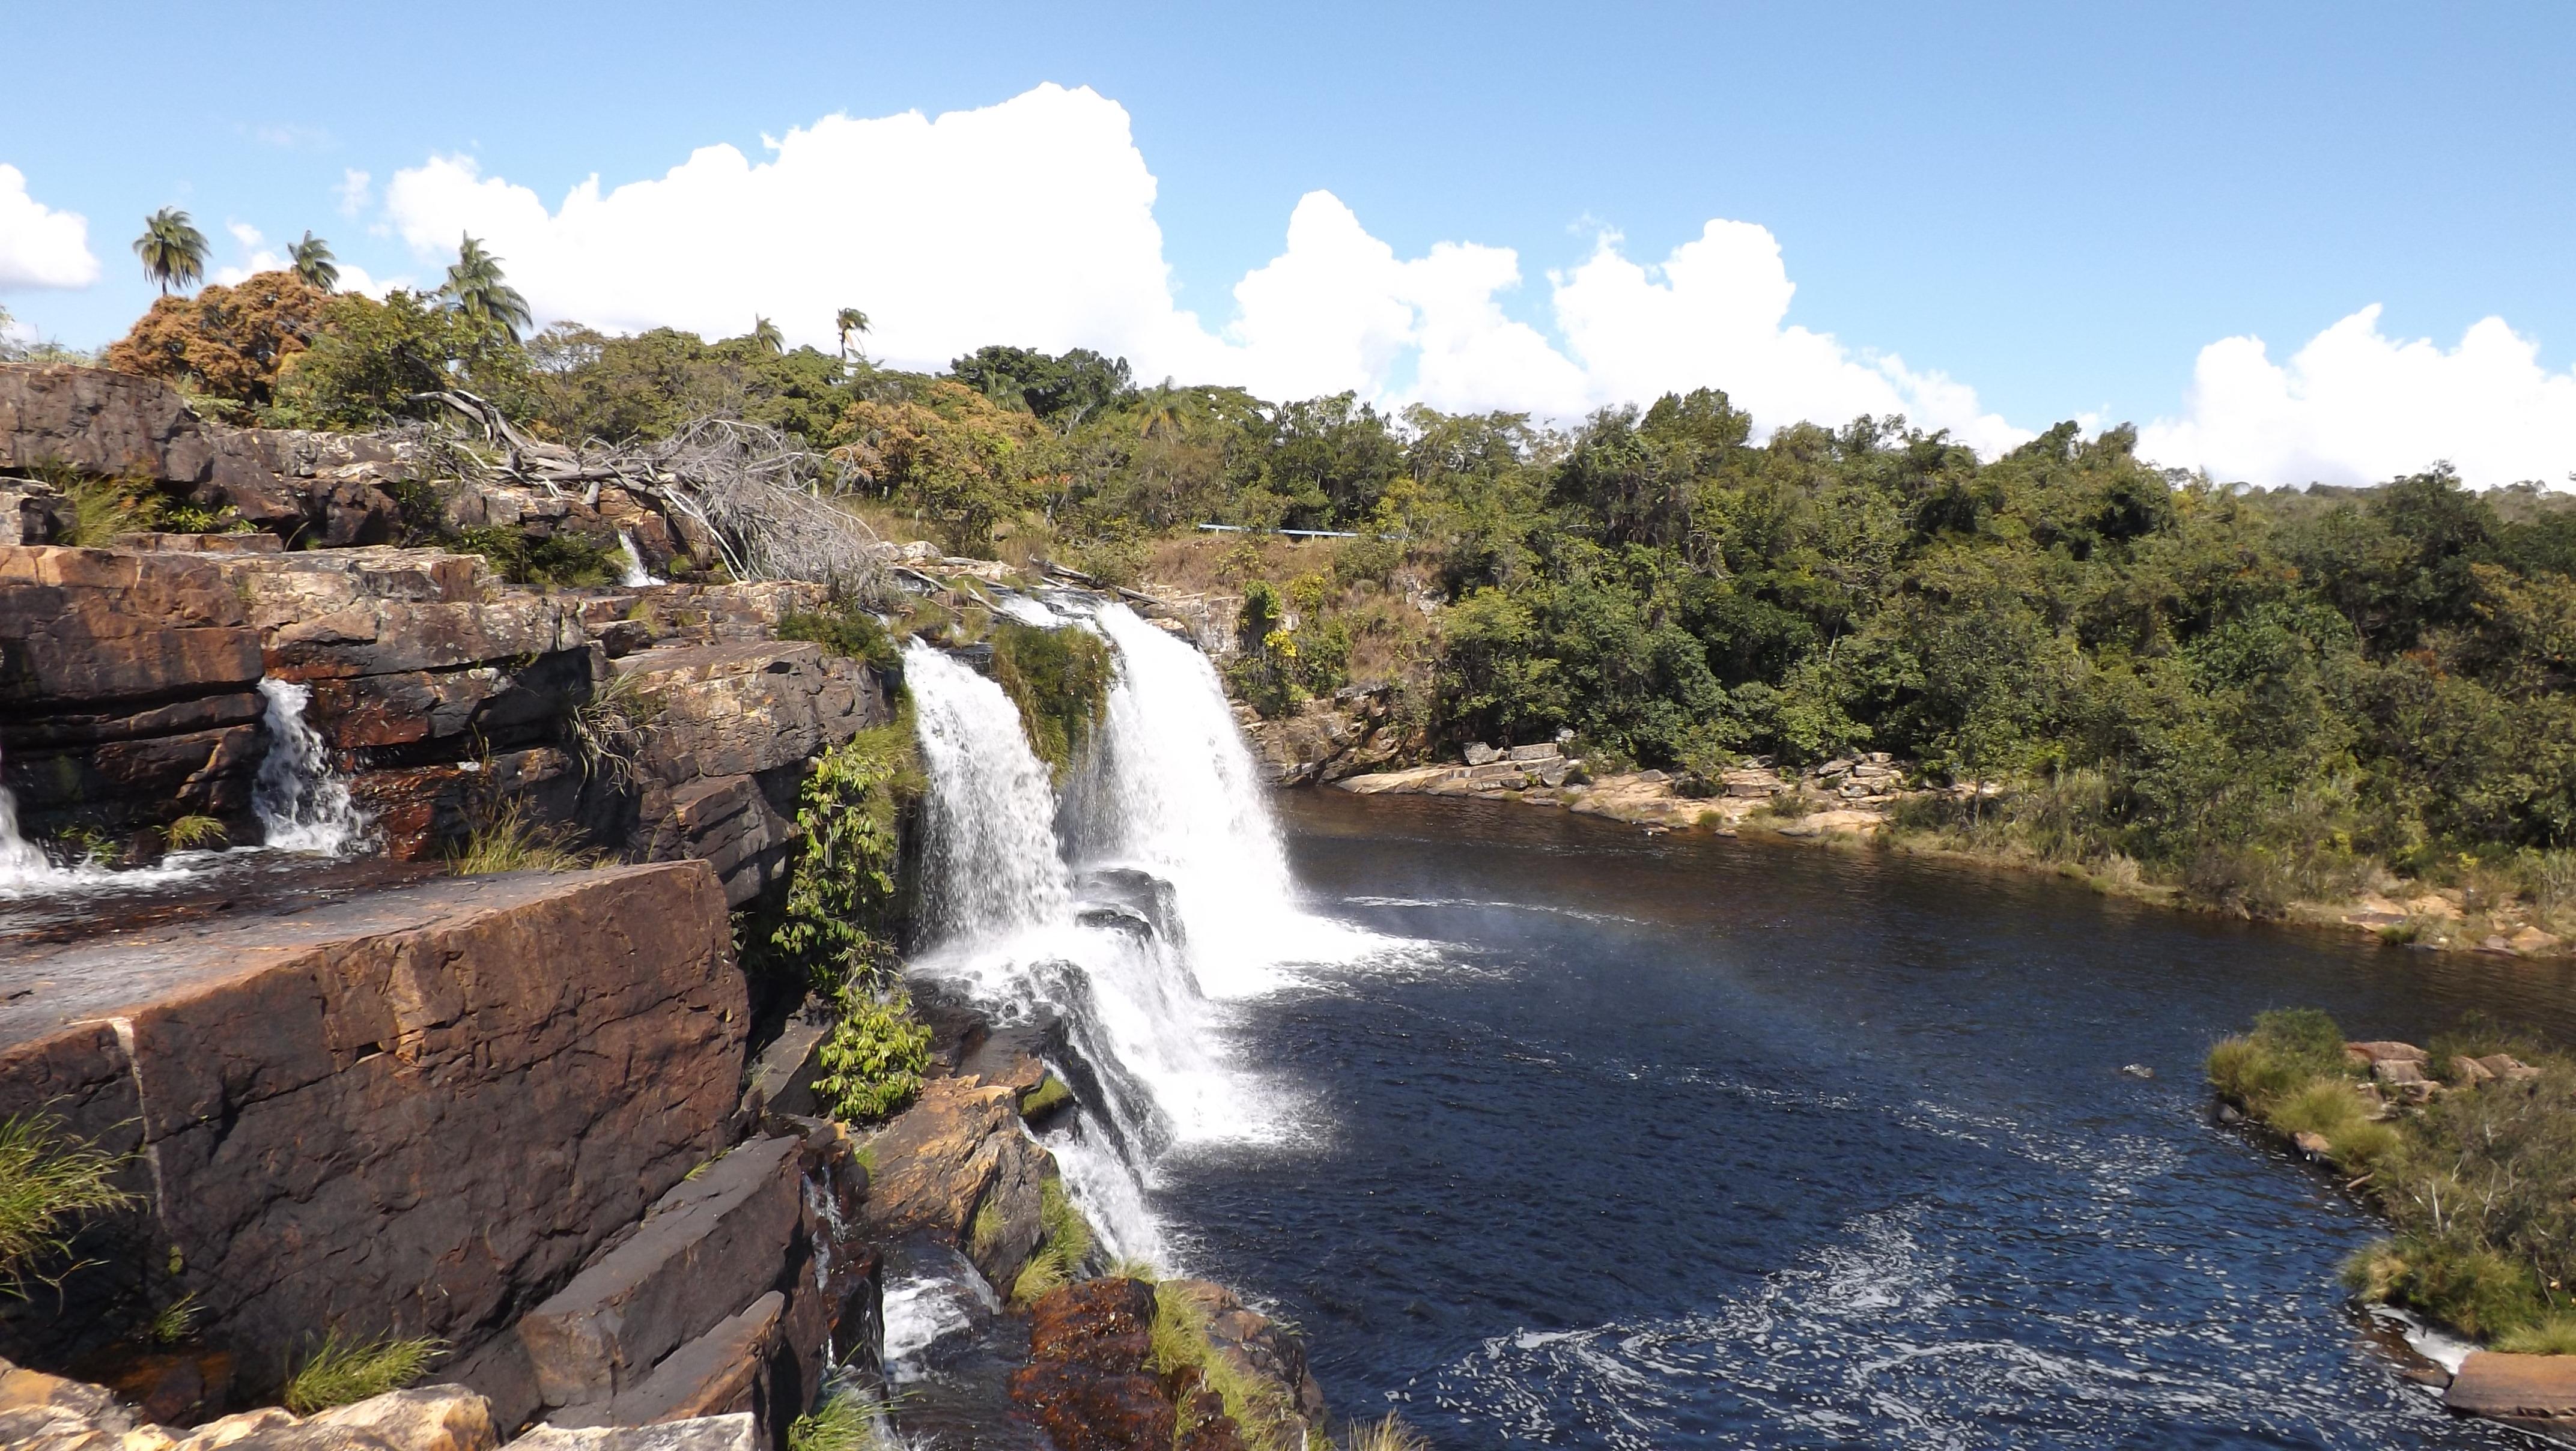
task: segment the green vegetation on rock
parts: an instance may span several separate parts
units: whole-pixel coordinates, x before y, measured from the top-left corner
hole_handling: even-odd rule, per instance
[[[1105,711],[1114,666],[1106,642],[1089,630],[1077,628],[1050,629],[999,618],[989,639],[993,649],[992,677],[1019,708],[1032,748],[1061,781],[1086,753]]]
[[[2345,1280],[2363,1298],[2400,1304],[2467,1334],[2503,1346],[2576,1345],[2576,1299],[2565,1287],[2576,1283],[2576,1064],[2474,1027],[2434,1041],[2429,1062],[2440,1086],[2386,1097],[2350,1054],[2333,1020],[2311,1009],[2262,1013],[2250,1033],[2222,1041],[2209,1055],[2208,1074],[2222,1096],[2265,1125],[2332,1163],[2391,1220],[2397,1234],[2352,1257]],[[2470,1061],[2509,1050],[2530,1076],[2490,1077]]]
[[[43,1273],[45,1258],[68,1256],[70,1237],[82,1216],[120,1209],[132,1203],[134,1197],[113,1182],[122,1157],[66,1137],[61,1119],[38,1113],[0,1120],[0,1292],[23,1295],[29,1277]]]
[[[1094,1232],[1057,1179],[1049,1178],[1041,1184],[1041,1221],[1043,1238],[1011,1288],[1011,1299],[1018,1304],[1030,1304],[1050,1291],[1081,1278],[1096,1246]]]
[[[396,1337],[372,1341],[342,1340],[334,1330],[301,1361],[284,1388],[282,1400],[287,1409],[299,1415],[309,1415],[407,1387],[417,1381],[444,1351],[444,1343],[434,1338]]]
[[[883,997],[874,996],[863,984],[854,983],[837,997],[837,1021],[816,1052],[820,1070],[814,1090],[835,1118],[859,1124],[881,1121],[907,1105],[919,1092],[929,1064],[930,1029],[914,1016],[909,995],[898,989]]]
[[[798,1417],[790,1427],[787,1440],[788,1451],[862,1451],[873,1443],[868,1402],[861,1395],[843,1389],[828,1392],[812,1410]]]

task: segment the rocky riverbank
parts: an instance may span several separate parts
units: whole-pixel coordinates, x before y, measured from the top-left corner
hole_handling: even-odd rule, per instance
[[[913,827],[881,793],[855,828],[816,777],[887,782],[840,754],[896,722],[902,693],[882,621],[820,583],[726,578],[743,547],[661,496],[597,480],[582,494],[449,469],[452,442],[419,430],[371,438],[230,429],[200,420],[165,386],[94,369],[0,367],[0,1126],[36,1158],[90,1174],[81,1208],[46,1213],[0,1318],[0,1438],[12,1446],[477,1451],[496,1445],[732,1451],[777,1447],[840,1386],[835,1417],[879,1420],[888,1254],[960,1257],[1022,1340],[1049,1275],[1078,1288],[1112,1267],[1086,1248],[1057,1167],[1024,1119],[1089,1112],[1028,1042],[961,1011],[916,1097],[887,1122],[837,1123],[823,1094],[840,1001],[736,952],[770,943],[812,836],[874,832],[875,869],[901,876]],[[1141,1444],[1137,1427],[1189,1425],[1203,1447],[1303,1445],[1306,1425],[1209,1409],[1166,1341],[1319,1425],[1322,1409],[1294,1339],[1211,1285],[1180,1294],[1151,1391],[1173,1418],[1088,1427],[1099,1353],[1077,1352],[1020,1402],[995,1444]],[[973,657],[1000,567],[888,546],[874,556],[903,611]],[[101,529],[99,508],[131,489],[215,532]],[[424,1384],[378,1395],[302,1389],[334,1356]],[[624,548],[629,584],[546,582],[544,560],[597,565]]]

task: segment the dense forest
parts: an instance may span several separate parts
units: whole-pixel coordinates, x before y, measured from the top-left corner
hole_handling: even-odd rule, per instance
[[[1748,756],[1803,763],[1854,750],[1887,750],[1966,790],[1916,803],[1912,825],[1962,841],[2159,881],[2252,911],[2346,895],[2393,870],[2560,905],[2576,894],[2576,708],[2564,689],[2576,648],[2576,516],[2536,483],[2473,494],[2441,466],[2370,490],[2258,490],[2153,467],[2124,426],[2089,437],[2067,422],[1994,461],[1894,417],[1757,430],[1720,390],[1702,389],[1553,429],[1522,415],[1382,411],[1350,395],[1275,403],[1223,386],[1138,385],[1124,360],[987,346],[934,375],[880,368],[858,351],[865,315],[842,313],[840,354],[783,346],[774,326],[716,342],[668,329],[615,337],[566,322],[521,339],[526,313],[487,259],[441,294],[342,295],[288,271],[162,300],[102,361],[179,381],[213,415],[286,426],[356,430],[427,417],[419,392],[463,385],[555,441],[654,439],[710,413],[768,423],[824,454],[855,513],[959,553],[1054,559],[1119,584],[1177,575],[1245,596],[1237,686],[1269,712],[1353,682],[1393,684],[1431,747],[1572,737],[1591,761],[1658,766],[1699,782]],[[1204,524],[1338,532],[1291,549],[1199,530]]]

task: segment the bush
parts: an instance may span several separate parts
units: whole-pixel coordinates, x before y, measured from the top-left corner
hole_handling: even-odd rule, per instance
[[[2576,1355],[2576,1313],[2560,1311],[2551,1313],[2539,1320],[2502,1333],[2494,1340],[2494,1348],[2508,1353],[2551,1355]]]
[[[786,894],[774,909],[741,919],[739,934],[747,970],[800,982],[807,990],[829,994],[875,982],[892,952],[886,940],[900,911],[900,812],[922,791],[911,709],[907,701],[892,724],[864,731],[819,756],[800,789],[797,853]]]
[[[782,639],[813,641],[835,654],[865,662],[882,673],[899,669],[901,652],[882,622],[855,600],[837,600],[824,612],[793,612],[781,618],[775,634]]]
[[[407,1387],[417,1381],[444,1351],[444,1343],[432,1338],[391,1338],[369,1342],[342,1341],[335,1330],[293,1371],[282,1396],[285,1407],[299,1415],[309,1415]]]
[[[620,548],[615,541],[568,533],[534,537],[513,526],[483,526],[465,530],[452,543],[456,551],[483,556],[509,583],[542,587],[585,587],[610,583],[621,574]]]
[[[856,988],[843,994],[838,1019],[818,1050],[820,1072],[814,1089],[835,1118],[860,1124],[881,1121],[904,1107],[919,1093],[929,1062],[931,1030],[914,1015],[909,996],[899,989],[882,1000]]]

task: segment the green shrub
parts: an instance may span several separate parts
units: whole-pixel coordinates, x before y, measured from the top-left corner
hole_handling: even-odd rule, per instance
[[[836,1119],[858,1123],[876,1122],[903,1108],[919,1092],[929,1063],[931,1031],[914,1016],[908,995],[899,990],[881,1000],[858,988],[843,994],[839,1017],[817,1052],[821,1071],[814,1090]]]
[[[2545,1314],[2545,1300],[2529,1269],[2486,1246],[2450,1241],[2399,1241],[2407,1267],[2392,1298],[2471,1337],[2482,1339],[2537,1322]]]
[[[432,1338],[389,1338],[370,1342],[342,1341],[335,1330],[301,1363],[288,1380],[282,1399],[288,1410],[306,1416],[406,1387],[417,1381],[444,1351],[444,1343]]]
[[[543,587],[578,587],[608,584],[621,576],[621,551],[616,541],[569,533],[533,538],[515,526],[482,526],[465,530],[451,543],[455,551],[483,556],[509,583]]]
[[[127,1207],[135,1197],[112,1182],[123,1157],[65,1137],[60,1119],[38,1113],[0,1120],[0,1291],[23,1295],[28,1278],[38,1273],[44,1257],[68,1255],[70,1235],[79,1217]]]
[[[917,757],[912,712],[907,700],[892,724],[859,733],[818,757],[800,790],[796,855],[787,890],[776,906],[740,919],[739,938],[747,970],[803,983],[811,991],[835,995],[854,982],[864,986],[882,978],[892,953],[887,940],[901,911],[899,868],[901,812],[924,788]]]
[[[169,849],[176,851],[223,846],[228,840],[227,829],[219,819],[209,815],[193,814],[174,819],[163,828],[164,839]]]
[[[838,655],[862,661],[880,671],[893,671],[900,666],[901,650],[881,620],[854,600],[836,600],[826,610],[815,612],[794,612],[782,617],[776,629],[777,638],[811,641]]]

